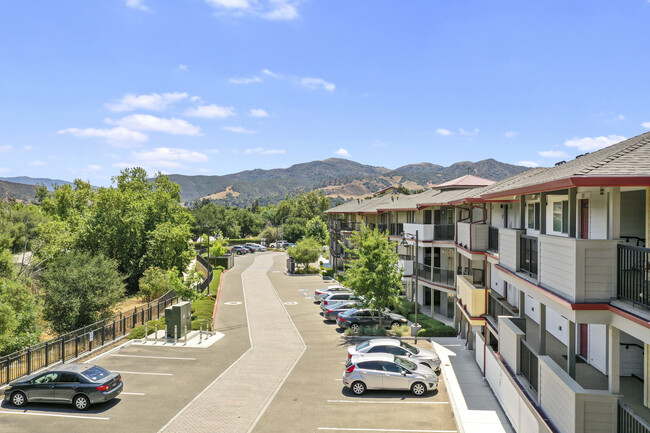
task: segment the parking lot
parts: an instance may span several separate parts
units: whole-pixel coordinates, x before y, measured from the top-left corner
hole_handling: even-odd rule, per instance
[[[440,379],[438,391],[429,393],[422,397],[416,397],[407,392],[369,391],[364,396],[357,396],[342,385],[342,380],[348,343],[341,335],[334,322],[325,322],[320,314],[320,309],[313,299],[314,289],[327,285],[319,276],[298,276],[290,277],[277,273],[268,273],[270,278],[292,319],[307,345],[306,351],[271,403],[253,431],[258,432],[414,432],[431,433],[457,431],[444,382]],[[430,349],[430,342],[419,340],[417,344]]]

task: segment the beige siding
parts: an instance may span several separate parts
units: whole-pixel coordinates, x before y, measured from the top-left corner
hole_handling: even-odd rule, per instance
[[[472,242],[471,249],[474,251],[483,251],[487,250],[488,245],[488,241],[489,225],[485,224],[472,224]]]
[[[549,236],[540,236],[539,241],[538,248],[540,268],[539,275],[541,285],[551,288],[553,291],[562,293],[572,301],[575,301],[576,265],[576,260],[575,241],[571,239]]]
[[[519,341],[525,334],[508,318],[504,317],[500,317],[498,321],[499,327],[499,352],[504,360],[513,371],[517,372],[519,367],[518,363],[519,351]]]
[[[581,413],[584,427],[583,431],[586,433],[612,433],[617,431],[616,418],[617,420],[616,407],[609,398],[603,398],[600,396],[594,396],[588,395],[578,395],[578,409]]]
[[[575,392],[562,380],[561,376],[557,374],[560,369],[549,357],[539,356],[539,403],[541,407],[556,427],[563,433],[576,433],[575,422],[576,417],[575,408]],[[544,358],[548,358],[548,362],[544,362]]]
[[[519,248],[518,241],[521,230],[505,229],[499,229],[499,263],[503,266],[511,270],[517,270],[517,259]]]
[[[457,243],[464,247],[469,248],[470,244],[470,224],[468,223],[459,222],[457,225]]]

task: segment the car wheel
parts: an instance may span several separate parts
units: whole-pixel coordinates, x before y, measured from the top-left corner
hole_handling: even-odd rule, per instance
[[[87,410],[90,406],[90,402],[88,398],[84,395],[77,395],[73,400],[73,404],[76,409],[82,411]]]
[[[11,397],[11,402],[14,406],[21,407],[26,405],[27,404],[27,400],[25,394],[19,391],[14,393]]]
[[[354,323],[350,325],[350,327],[352,330],[352,331],[356,332],[360,329],[360,325],[356,323]]]
[[[411,390],[412,394],[416,395],[417,396],[422,396],[426,391],[426,385],[421,382],[417,382],[412,385]]]
[[[398,322],[396,321],[391,323],[391,329],[395,329],[400,327],[402,325]]]
[[[357,381],[352,384],[351,387],[352,392],[356,395],[362,395],[366,393],[367,388],[365,384],[363,382]]]

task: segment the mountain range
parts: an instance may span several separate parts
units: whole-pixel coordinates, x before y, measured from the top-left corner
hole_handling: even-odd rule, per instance
[[[182,200],[186,205],[196,200],[207,199],[223,205],[248,207],[257,199],[260,206],[281,201],[288,195],[294,195],[300,192],[319,190],[335,201],[366,197],[384,188],[391,186],[402,186],[410,190],[428,189],[435,185],[467,174],[471,174],[496,181],[526,171],[526,167],[507,164],[491,159],[474,162],[465,161],[455,163],[448,167],[424,162],[406,165],[393,170],[387,168],[361,164],[350,160],[338,158],[331,158],[325,160],[296,164],[286,168],[265,170],[257,169],[219,176],[197,176],[173,174],[169,176],[172,181],[178,183],[182,188]],[[0,178],[0,197],[9,196],[24,200],[33,199],[36,184],[69,183],[66,181],[47,179],[21,178]]]

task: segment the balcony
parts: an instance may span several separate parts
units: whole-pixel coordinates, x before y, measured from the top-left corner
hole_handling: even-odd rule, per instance
[[[499,264],[515,272],[518,268],[519,252],[519,239],[524,230],[501,228],[499,230]]]
[[[406,276],[412,276],[414,268],[413,267],[413,261],[411,257],[410,256],[406,256],[400,255],[399,262],[399,267],[404,270],[403,271],[403,275]]]
[[[574,303],[595,302],[607,302],[616,295],[614,291],[617,273],[616,264],[616,255],[617,241],[613,240],[581,239],[568,238],[549,235],[540,235],[535,242],[527,236],[522,236],[522,242],[526,241],[526,249],[530,244],[531,251],[524,254],[531,256],[527,264],[522,260],[524,272],[534,276],[537,265],[535,258],[539,256],[539,284],[553,292],[558,294]],[[534,251],[537,245],[539,250]]]
[[[434,224],[434,230],[433,239],[438,241],[442,241],[449,240],[453,241],[455,237],[455,224]]]
[[[506,299],[491,289],[488,294],[488,308],[487,317],[494,326],[496,328],[498,328],[498,316],[519,316],[519,309],[508,303]]]
[[[489,227],[488,236],[488,250],[494,252],[498,252],[499,250],[499,228],[491,226]]]
[[[429,241],[433,240],[433,224],[423,224],[407,223],[403,223],[403,231],[407,233],[411,234],[415,236],[417,230],[418,236],[419,241]]]
[[[486,289],[481,286],[475,286],[473,278],[467,275],[457,275],[457,295],[469,315],[474,318],[484,316],[486,312]]]
[[[458,222],[457,244],[471,251],[485,251],[488,247],[488,232],[489,226],[486,224],[476,223]]]
[[[441,285],[451,288],[455,287],[454,273],[453,269],[445,269],[419,263],[418,266],[418,278],[422,280]]]
[[[519,264],[518,271],[527,274],[533,278],[537,278],[538,272],[538,240],[536,237],[525,235],[520,235],[519,240]]]
[[[474,285],[477,286],[479,285],[484,286],[485,284],[485,272],[483,269],[463,267],[459,267],[457,270],[457,275],[471,276]]]
[[[617,248],[617,266],[618,270],[617,287],[616,297],[623,299],[648,307],[650,303],[649,283],[650,271],[649,261],[650,255],[650,249],[639,247],[619,244]]]

